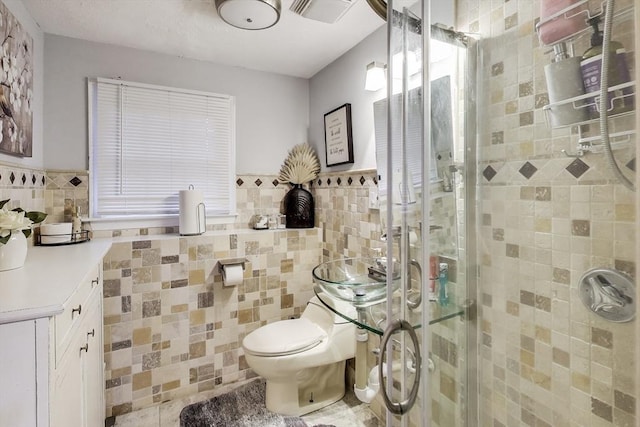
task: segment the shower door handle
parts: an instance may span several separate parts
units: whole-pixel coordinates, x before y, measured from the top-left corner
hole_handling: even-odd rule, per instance
[[[421,362],[420,345],[414,328],[409,322],[403,319],[396,319],[391,322],[385,331],[383,335],[380,347],[380,351],[378,369],[379,378],[382,380],[385,376],[384,368],[385,364],[383,362],[388,342],[392,335],[400,331],[407,331],[414,345],[415,353],[415,380],[407,398],[401,402],[393,402],[388,395],[384,384],[380,389],[385,405],[390,412],[394,414],[402,414],[406,413],[412,408],[416,401],[419,389],[421,372]]]

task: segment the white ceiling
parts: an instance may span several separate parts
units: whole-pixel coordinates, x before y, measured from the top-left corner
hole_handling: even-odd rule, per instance
[[[371,9],[365,0],[358,0],[338,22],[329,24],[305,18],[288,10],[294,0],[282,0],[282,11],[280,20],[275,26],[265,30],[251,31],[238,29],[227,24],[218,17],[213,0],[21,0],[44,32],[64,36],[158,52],[183,57],[305,78],[309,78],[354,46],[384,23]]]

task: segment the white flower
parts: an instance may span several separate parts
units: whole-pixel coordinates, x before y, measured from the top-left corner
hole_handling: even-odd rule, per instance
[[[10,61],[8,56],[3,56],[1,63],[2,63],[2,69],[7,73],[10,68]]]
[[[0,245],[7,244],[13,231],[21,231],[27,239],[32,233],[31,228],[33,224],[41,223],[46,218],[47,214],[42,212],[34,211],[25,211],[19,208],[9,210],[7,206],[10,201],[9,199],[0,201]]]
[[[14,110],[19,110],[21,107],[21,94],[20,87],[16,79],[11,85],[10,100],[11,105],[14,107]]]
[[[26,217],[24,211],[20,212],[9,210],[5,207],[0,210],[0,237],[6,237],[13,231],[29,229],[33,223],[30,219]]]
[[[15,142],[17,139],[17,129],[14,124],[13,122],[9,122],[8,125],[8,135],[11,142]]]

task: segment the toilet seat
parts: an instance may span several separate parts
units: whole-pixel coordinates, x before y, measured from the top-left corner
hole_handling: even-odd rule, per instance
[[[243,346],[246,352],[259,356],[280,356],[293,354],[303,352],[316,346],[327,338],[327,333],[314,323],[305,318],[289,320],[279,321],[264,326],[252,332],[243,339]]]

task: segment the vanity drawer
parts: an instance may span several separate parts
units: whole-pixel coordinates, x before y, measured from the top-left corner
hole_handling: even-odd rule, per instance
[[[77,288],[64,305],[64,312],[54,317],[56,361],[59,361],[65,349],[68,345],[73,331],[85,314],[88,308],[87,303],[88,298],[92,292],[100,282],[100,268],[96,265]]]

